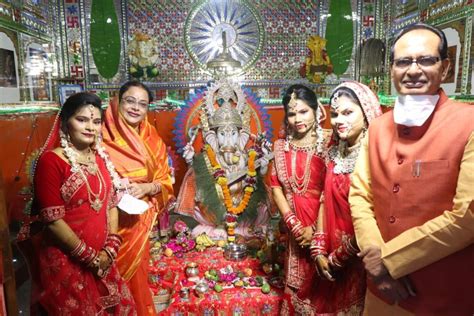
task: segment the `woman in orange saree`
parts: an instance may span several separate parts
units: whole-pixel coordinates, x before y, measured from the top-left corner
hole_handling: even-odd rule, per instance
[[[115,99],[106,111],[103,132],[103,140],[118,173],[123,178],[127,178],[130,184],[128,190],[130,194],[148,203],[151,207],[141,215],[131,215],[120,211],[119,220],[119,235],[124,239],[117,258],[118,267],[122,276],[128,283],[137,306],[138,315],[156,315],[151,292],[143,289],[148,281],[149,243],[149,234],[158,216],[164,212],[167,202],[173,191],[166,146],[153,126],[147,120],[148,105],[152,100],[152,95],[148,87],[138,81],[129,81],[120,88],[118,103]]]

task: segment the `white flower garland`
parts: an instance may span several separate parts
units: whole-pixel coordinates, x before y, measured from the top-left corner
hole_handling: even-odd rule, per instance
[[[95,149],[101,158],[102,158],[106,165],[106,167],[111,177],[114,186],[117,191],[122,188],[122,185],[120,177],[116,171],[114,166],[109,157],[105,149],[101,144],[102,142],[101,137],[100,135],[96,137],[95,148]]]

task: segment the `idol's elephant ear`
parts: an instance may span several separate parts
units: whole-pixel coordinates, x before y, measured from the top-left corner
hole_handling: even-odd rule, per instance
[[[119,66],[121,49],[119,25],[114,4],[114,0],[93,0],[91,8],[90,33],[90,43],[93,59],[99,73],[104,78],[109,79],[113,77],[117,74]]]
[[[245,129],[241,129],[240,131],[239,140],[239,145],[241,150],[243,151],[245,148],[249,140],[250,136],[249,131]]]
[[[207,132],[206,132],[204,136],[205,142],[210,145],[215,152],[217,151],[218,147],[217,135],[216,135],[215,131],[211,130]]]

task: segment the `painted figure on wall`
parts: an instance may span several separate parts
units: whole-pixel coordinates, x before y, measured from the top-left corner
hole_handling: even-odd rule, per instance
[[[157,62],[159,57],[158,50],[157,51],[158,44],[157,40],[144,33],[137,32],[129,43],[128,52],[131,66],[130,67],[130,73],[133,77],[138,78],[155,78],[158,74]]]

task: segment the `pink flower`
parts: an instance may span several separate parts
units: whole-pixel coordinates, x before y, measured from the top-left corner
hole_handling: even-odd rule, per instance
[[[180,220],[179,220],[175,222],[174,226],[174,230],[179,233],[182,233],[188,230],[187,224]]]

